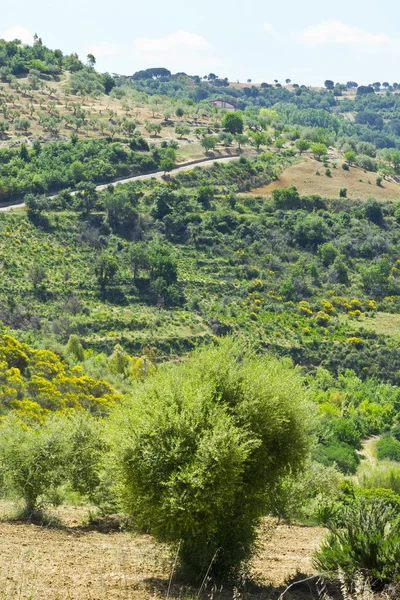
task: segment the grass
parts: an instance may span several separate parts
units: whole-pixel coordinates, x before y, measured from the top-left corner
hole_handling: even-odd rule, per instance
[[[337,168],[331,168],[331,177],[327,177],[324,173],[325,169],[321,163],[308,156],[304,156],[303,160],[291,166],[280,175],[278,180],[264,187],[256,189],[251,193],[271,196],[272,190],[288,187],[292,185],[296,186],[301,195],[308,195],[317,194],[327,198],[339,198],[339,188],[348,188],[347,195],[350,199],[366,199],[371,196],[381,200],[400,199],[400,185],[390,181],[383,181],[382,186],[375,185],[376,173],[366,172],[358,167],[351,167],[349,171],[345,171],[340,167],[344,159],[335,154],[330,158],[337,162]],[[320,176],[315,174],[319,170]]]
[[[395,339],[400,340],[400,314],[380,312],[376,312],[374,316],[361,315],[357,320],[351,319],[351,324],[353,328],[364,328],[386,336],[394,337]]]

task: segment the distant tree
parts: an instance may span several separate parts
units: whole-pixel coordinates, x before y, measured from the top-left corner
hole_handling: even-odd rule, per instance
[[[87,60],[88,64],[92,69],[96,63],[96,59],[94,55],[90,53],[87,56]]]
[[[253,81],[251,79],[247,79],[247,83],[251,83]]]
[[[200,143],[207,153],[216,147],[217,141],[215,137],[206,137],[202,139],[201,138]]]
[[[178,107],[175,112],[175,113],[178,118],[182,118],[184,116],[185,112],[183,108],[182,107]]]
[[[347,151],[344,155],[345,160],[347,161],[349,165],[353,165],[356,160],[357,156],[355,152],[353,151]]]
[[[186,126],[182,125],[177,125],[175,128],[175,133],[179,136],[180,140],[184,135],[188,135],[190,132],[190,128]]]
[[[265,133],[258,131],[255,132],[251,134],[251,139],[253,143],[257,150],[263,145],[266,145],[267,141],[267,137]]]
[[[287,78],[285,81],[286,85],[289,85],[291,83],[291,79]]]
[[[237,134],[241,134],[243,131],[243,118],[240,113],[234,112],[228,112],[223,116],[222,121],[222,126],[224,130],[234,135]]]
[[[357,89],[357,95],[373,94],[375,91],[373,87],[371,86],[359,86]]]
[[[77,192],[76,196],[78,203],[78,205],[82,211],[82,213],[88,216],[95,206],[98,198],[98,195],[95,184],[91,182],[80,182],[77,186]]]
[[[386,81],[382,83],[382,85],[384,88],[388,88],[390,86],[389,82],[386,82]]]
[[[104,90],[106,94],[110,94],[111,90],[116,86],[116,81],[110,74],[106,73],[101,76],[103,87],[104,85]]]
[[[375,90],[376,91],[380,91],[381,87],[381,83],[379,82],[374,82],[372,85],[372,86]]]
[[[319,159],[327,154],[327,147],[325,144],[317,142],[317,143],[312,144],[310,149],[314,156]]]
[[[330,80],[326,80],[324,83],[324,85],[327,89],[332,90],[334,89],[334,81]]]
[[[300,156],[303,152],[304,152],[308,150],[310,147],[310,143],[308,140],[302,139],[300,139],[296,141],[296,146],[299,151]]]
[[[348,86],[346,87],[350,89],[354,88],[357,88],[358,86],[358,84],[356,82],[352,81],[348,81],[346,85]]]
[[[236,141],[238,145],[238,149],[240,150],[242,145],[246,144],[248,142],[248,138],[246,135],[242,134],[238,134],[236,135],[235,136],[235,141]]]
[[[116,259],[112,256],[102,253],[98,259],[95,266],[95,272],[97,279],[99,285],[102,291],[104,292],[108,286],[112,285],[117,274],[119,268]]]
[[[68,341],[66,348],[66,353],[74,358],[76,361],[81,362],[84,360],[84,350],[79,338],[76,334],[71,334]]]

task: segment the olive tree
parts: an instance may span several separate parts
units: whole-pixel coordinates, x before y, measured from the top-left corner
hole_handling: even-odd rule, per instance
[[[189,578],[201,578],[211,563],[215,577],[235,579],[243,573],[242,569],[251,555],[260,518],[271,510],[274,494],[283,478],[293,476],[301,470],[310,448],[310,408],[300,372],[287,361],[255,356],[238,343],[228,339],[215,346],[197,351],[185,363],[162,369],[156,375],[137,387],[131,400],[118,407],[111,420],[113,456],[118,470],[122,501],[138,527],[145,527],[160,541],[179,545],[180,564]]]

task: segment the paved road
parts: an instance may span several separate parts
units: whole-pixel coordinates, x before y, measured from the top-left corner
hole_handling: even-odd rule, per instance
[[[189,163],[186,163],[174,169],[171,174],[182,172],[190,170],[195,166],[199,166],[203,168],[212,166],[215,162],[224,163],[236,160],[240,157],[238,156],[231,156],[227,157],[197,161],[193,161]],[[123,179],[119,179],[108,183],[96,186],[96,189],[100,191],[111,185],[122,184],[137,180],[144,180],[153,178],[160,178],[164,175],[163,171],[153,173],[140,175]],[[16,208],[20,208],[26,205],[22,202],[17,202],[4,206],[0,206],[0,212],[10,211]],[[56,196],[50,196],[51,199]],[[72,191],[72,195],[76,194]]]

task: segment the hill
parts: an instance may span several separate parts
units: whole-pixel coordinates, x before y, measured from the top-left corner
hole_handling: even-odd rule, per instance
[[[340,188],[346,188],[348,197],[353,200],[365,200],[372,196],[383,201],[400,199],[400,185],[396,181],[388,179],[384,181],[377,187],[376,178],[372,173],[355,166],[343,171],[340,155],[329,156],[332,162],[327,176],[325,166],[311,157],[307,157],[281,172],[278,179],[264,187],[253,190],[252,194],[271,195],[274,189],[283,189],[294,185],[302,196],[317,194],[329,198],[339,197]]]

